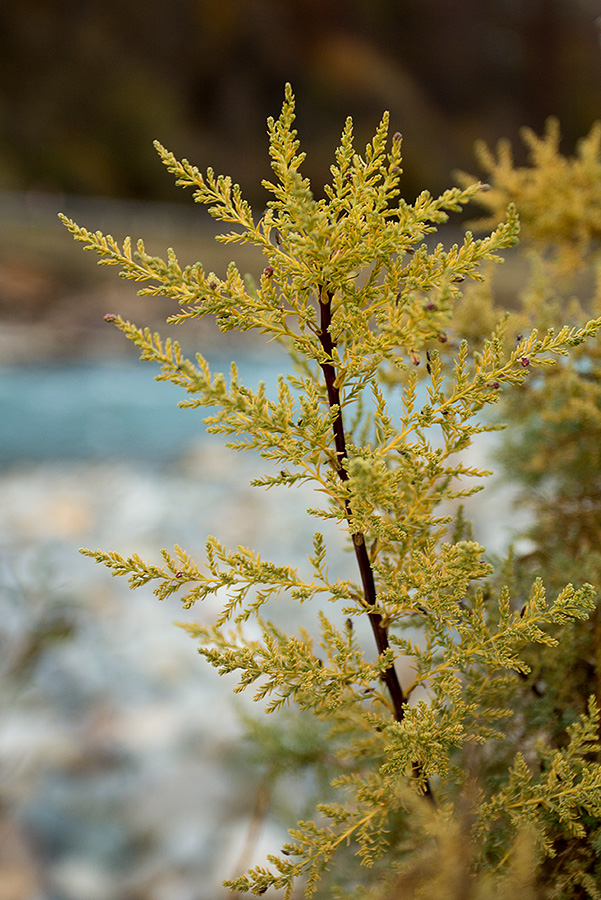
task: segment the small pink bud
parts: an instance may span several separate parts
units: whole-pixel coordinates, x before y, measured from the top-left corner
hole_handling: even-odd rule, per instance
[[[215,281],[211,281],[209,284],[209,288],[212,290],[216,290],[217,288],[217,284]]]
[[[274,275],[274,271],[273,267],[269,265],[265,268],[263,273],[265,277],[270,278]]]
[[[448,340],[446,333],[442,332],[437,334],[437,340],[441,343],[445,344]]]
[[[490,382],[488,386],[493,389],[499,389],[500,385],[500,382],[496,381],[492,381],[494,382]]]
[[[104,315],[104,321],[108,323],[116,321],[117,316],[111,313],[108,313]]]
[[[419,366],[420,364],[420,360],[419,356],[416,352],[412,350],[410,353],[411,361],[415,366]]]
[[[180,579],[178,578],[182,578],[184,575],[183,571],[180,570],[175,573],[174,577]]]
[[[400,132],[399,133],[398,131],[394,133],[392,140],[395,142],[402,140],[402,136]]]
[[[438,308],[437,307],[436,303],[432,302],[428,302],[425,306],[426,311],[434,311]]]
[[[523,367],[527,367],[530,365],[530,361],[529,358],[525,357],[522,357],[520,361],[520,362]]]

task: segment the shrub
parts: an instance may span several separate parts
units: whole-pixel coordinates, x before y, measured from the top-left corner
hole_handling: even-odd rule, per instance
[[[202,355],[188,360],[177,345],[112,314],[107,316],[161,370],[158,379],[171,381],[187,391],[184,407],[205,409],[208,432],[227,438],[230,449],[259,451],[267,467],[256,487],[283,489],[306,483],[315,487],[315,504],[306,511],[319,522],[304,568],[264,560],[250,548],[229,549],[210,537],[200,566],[182,549],[162,550],[159,564],[105,550],[82,550],[136,587],[150,583],[161,601],[178,593],[185,608],[217,593],[224,602],[213,626],[186,626],[208,663],[239,678],[236,691],[252,689],[268,715],[290,708],[302,717],[314,716],[325,733],[333,783],[317,801],[313,820],[297,822],[281,851],[229,884],[238,891],[282,890],[288,899],[299,882],[308,897],[321,886],[339,896],[492,897],[538,889],[544,897],[597,897],[598,867],[593,851],[601,810],[601,768],[597,762],[599,707],[589,696],[557,738],[549,709],[535,717],[523,713],[525,693],[533,694],[539,657],[561,669],[565,635],[577,635],[597,602],[593,586],[553,579],[547,588],[536,571],[528,584],[510,561],[494,569],[456,503],[480,490],[487,473],[465,458],[475,435],[502,427],[487,411],[501,399],[505,413],[564,368],[554,366],[598,333],[601,317],[558,327],[553,322],[510,341],[507,316],[496,316],[490,296],[483,313],[496,320],[491,332],[468,341],[470,294],[464,283],[484,280],[487,266],[517,241],[519,222],[512,204],[491,233],[478,240],[469,232],[448,250],[428,238],[473,198],[499,195],[474,181],[434,197],[423,191],[412,204],[401,198],[401,135],[389,138],[386,114],[362,157],[353,148],[352,121],[347,120],[324,193],[318,200],[300,171],[303,158],[294,128],[294,97],[288,85],[280,118],[268,122],[273,181],[263,183],[272,198],[258,220],[230,178],[200,171],[156,144],[163,163],[214,217],[234,227],[218,240],[256,245],[265,255],[265,267],[256,282],[231,263],[222,278],[197,264],[182,269],[172,249],[165,260],[148,255],[141,240],[136,249],[63,219],[74,237],[131,280],[146,283],[140,294],[170,296],[181,305],[170,322],[213,316],[222,332],[256,330],[288,351],[291,367],[273,397],[242,385],[234,363],[228,378],[212,371]],[[333,572],[328,564],[326,534],[334,526],[348,536],[348,567]],[[308,626],[292,635],[274,622],[287,602],[307,605]],[[581,858],[582,844],[588,846],[587,870],[543,868],[549,859]]]

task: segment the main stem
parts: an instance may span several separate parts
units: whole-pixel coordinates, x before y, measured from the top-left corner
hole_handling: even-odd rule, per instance
[[[389,647],[388,633],[380,614],[375,611],[376,601],[376,590],[373,572],[363,533],[355,532],[352,536],[354,550],[361,577],[365,602],[372,610],[369,615],[370,622],[379,654],[384,653]],[[342,483],[349,480],[348,472],[344,464],[347,459],[347,452],[339,389],[336,383],[336,370],[333,362],[325,362],[320,364],[325,379],[329,408],[337,406],[339,411],[333,423],[333,429],[337,461],[336,462],[337,473]],[[331,335],[331,303],[332,297],[322,286],[319,299],[320,315],[320,342],[328,359],[333,359],[334,342]],[[395,667],[392,665],[384,670],[383,677],[392,702],[395,719],[400,722],[404,718],[407,701],[401,686]],[[353,516],[348,499],[345,503],[346,516],[349,522]],[[430,800],[434,800],[427,780],[425,786],[425,794]],[[419,766],[414,764],[414,773],[419,776]]]

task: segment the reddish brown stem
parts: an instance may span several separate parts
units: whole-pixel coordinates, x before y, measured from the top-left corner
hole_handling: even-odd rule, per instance
[[[331,333],[331,297],[323,287],[319,298],[320,316],[320,327],[319,336],[321,345],[328,360],[320,364],[325,379],[329,408],[337,407],[339,411],[333,423],[333,429],[337,461],[336,463],[337,473],[342,482],[348,481],[349,477],[345,464],[347,457],[346,439],[342,414],[340,392],[336,382],[336,369],[333,360],[334,343]],[[384,653],[389,647],[388,633],[380,614],[375,611],[376,603],[376,590],[373,572],[363,533],[355,531],[352,535],[354,550],[361,578],[365,602],[372,610],[369,615],[370,622],[379,654]],[[395,719],[400,722],[404,718],[407,701],[394,666],[390,665],[382,674],[392,702]],[[347,521],[351,521],[352,513],[348,500],[345,504]],[[429,800],[433,799],[429,785],[426,780],[425,793]],[[417,777],[420,773],[419,766],[414,764],[414,773]]]

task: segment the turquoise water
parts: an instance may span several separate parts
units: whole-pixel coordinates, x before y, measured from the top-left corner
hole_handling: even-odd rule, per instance
[[[0,465],[68,459],[86,460],[133,459],[167,462],[178,458],[190,444],[204,437],[203,411],[178,408],[178,402],[187,396],[184,390],[169,383],[153,381],[159,367],[137,361],[130,363],[0,367]],[[273,397],[284,359],[276,354],[266,356],[250,355],[237,363],[242,383],[255,389],[262,379]],[[229,372],[230,357],[210,359],[214,371]]]

